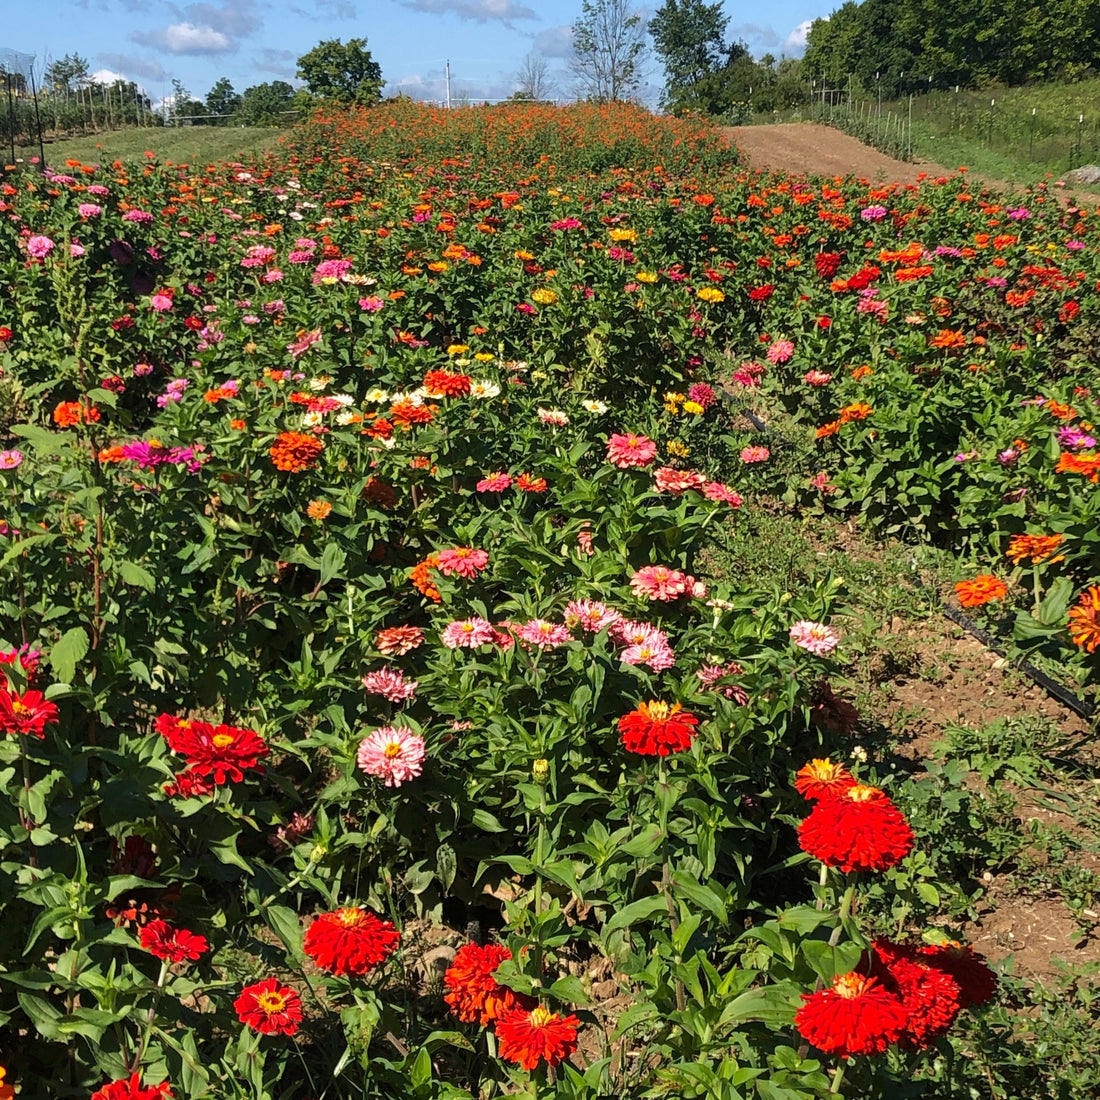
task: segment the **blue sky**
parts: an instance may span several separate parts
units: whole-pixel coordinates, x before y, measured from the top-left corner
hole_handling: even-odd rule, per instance
[[[573,87],[567,70],[571,25],[581,12],[581,0],[196,0],[0,0],[5,16],[0,33],[0,46],[36,55],[39,61],[75,52],[88,59],[92,71],[109,80],[117,74],[138,82],[155,101],[169,93],[173,77],[200,99],[220,76],[227,76],[238,90],[276,78],[294,82],[295,59],[322,39],[364,37],[387,82],[388,92],[399,90],[419,98],[442,98],[444,61],[450,59],[453,93],[477,99],[507,97],[515,88],[514,77],[526,54],[533,51],[547,58],[557,97],[569,98]],[[828,0],[775,0],[766,8],[726,0],[730,36],[742,38],[756,56],[765,53],[800,55],[806,22],[838,6]],[[658,65],[649,64],[650,97],[663,81]]]

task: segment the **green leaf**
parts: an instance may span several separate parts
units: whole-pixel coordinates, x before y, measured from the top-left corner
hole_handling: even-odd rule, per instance
[[[615,912],[604,926],[602,933],[606,936],[615,930],[645,921],[666,910],[666,901],[663,896],[657,895],[630,903]]]
[[[322,587],[338,575],[345,565],[347,556],[343,550],[334,542],[330,541],[325,547],[320,562],[320,583]]]
[[[64,634],[52,648],[50,652],[50,662],[59,680],[66,683],[71,682],[74,676],[77,664],[89,651],[89,640],[84,627],[73,627]]]
[[[152,574],[141,566],[129,561],[117,562],[119,575],[125,584],[135,586],[151,592],[155,590],[156,582]]]
[[[295,959],[302,959],[302,932],[297,916],[288,906],[271,905],[259,909],[265,922]]]

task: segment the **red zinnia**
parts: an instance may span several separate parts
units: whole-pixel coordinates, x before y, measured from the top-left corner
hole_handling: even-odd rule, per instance
[[[624,746],[630,751],[645,755],[658,755],[663,756],[682,751],[690,747],[694,735],[693,731],[699,720],[696,716],[683,710],[680,704],[671,704],[652,700],[638,704],[637,708],[621,718],[618,724]]]
[[[804,1002],[795,1017],[795,1026],[807,1041],[826,1053],[838,1054],[845,1059],[852,1055],[878,1053],[899,1039],[906,1025],[908,1015],[900,1000],[877,983],[875,979],[852,972],[835,979],[831,988],[801,995]]]
[[[253,768],[263,773],[264,769],[257,761],[269,753],[269,748],[255,731],[223,725],[213,726],[206,722],[196,721],[178,726],[168,743],[188,760],[190,774],[198,776],[212,776],[214,784],[222,785],[227,781],[240,782],[244,777],[244,769]]]
[[[241,994],[234,1002],[234,1007],[241,1022],[263,1034],[279,1034],[294,1035],[303,1017],[300,996],[292,989],[282,985],[273,977],[244,988]]]
[[[163,1097],[170,1099],[173,1095],[168,1081],[162,1081],[159,1085],[142,1087],[140,1073],[134,1073],[130,1078],[117,1080],[104,1085],[91,1095],[91,1100],[159,1100]]]
[[[795,789],[809,801],[814,801],[834,795],[842,790],[855,785],[855,779],[844,765],[835,763],[827,759],[815,758],[796,773]]]
[[[30,690],[21,695],[2,688],[0,692],[0,730],[10,734],[30,734],[43,739],[45,726],[57,723],[59,716],[58,706],[45,699],[40,691]]]
[[[883,791],[870,786],[855,783],[818,802],[811,813],[798,828],[801,848],[828,866],[847,872],[855,870],[883,870],[896,864],[912,849],[914,837],[906,819]]]
[[[946,1034],[960,1010],[960,988],[958,982],[944,970],[927,964],[917,956],[917,949],[883,940],[876,940],[873,946],[872,972],[897,993],[909,1017],[902,1036],[903,1044],[914,1049],[927,1047]]]
[[[918,953],[927,965],[943,970],[957,982],[960,991],[959,998],[960,1008],[966,1008],[988,1002],[995,995],[997,979],[995,974],[986,963],[981,955],[975,952],[971,946],[951,941],[941,946],[928,946],[919,948]]]
[[[422,383],[430,396],[456,397],[469,395],[471,391],[471,376],[455,373],[441,369],[427,372]]]
[[[517,1063],[527,1070],[534,1070],[541,1059],[552,1068],[574,1053],[577,1047],[577,1030],[580,1020],[574,1015],[563,1017],[538,1005],[530,1010],[517,1008],[503,1014],[496,1022],[495,1031],[498,1040],[500,1057]]]
[[[364,908],[348,907],[318,916],[306,931],[302,948],[314,961],[318,967],[336,975],[352,974],[363,975],[387,958],[397,946],[401,936],[391,922],[381,920]]]
[[[183,929],[176,929],[159,919],[151,922],[141,929],[140,936],[141,946],[157,958],[173,962],[192,961],[196,960],[208,950],[208,942],[205,937]]]
[[[448,990],[443,999],[463,1023],[478,1023],[484,1027],[518,1007],[523,1007],[525,1011],[535,1007],[535,1002],[501,985],[494,979],[493,974],[502,961],[513,958],[511,951],[503,945],[491,944],[482,947],[475,944],[466,944],[457,951],[453,964],[444,974],[444,984]]]

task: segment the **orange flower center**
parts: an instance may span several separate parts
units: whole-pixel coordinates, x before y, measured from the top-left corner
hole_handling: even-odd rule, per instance
[[[656,701],[650,701],[640,705],[639,710],[646,714],[649,719],[655,722],[666,722],[679,706],[674,707],[666,702]]]
[[[399,742],[391,741],[386,744],[384,751],[384,755],[389,759],[393,759],[401,755],[402,748]]]
[[[232,734],[226,733],[218,733],[213,736],[212,741],[215,748],[220,749],[224,749],[233,744],[234,738]]]
[[[529,1015],[529,1022],[534,1027],[543,1027],[550,1023],[554,1014],[539,1004]]]
[[[836,979],[833,986],[833,991],[844,999],[853,999],[862,995],[873,983],[874,979],[866,978],[855,972],[851,972]]]
[[[844,793],[845,797],[855,802],[868,802],[878,797],[882,793],[879,789],[875,787],[863,784],[857,784],[848,788]]]
[[[363,924],[367,918],[367,914],[364,910],[357,908],[346,908],[338,911],[337,916],[340,924],[346,928],[355,928]]]
[[[13,713],[17,716],[21,717],[31,714],[31,708],[20,700],[16,699],[11,702]]]
[[[287,995],[278,991],[267,991],[257,995],[257,1008],[265,1014],[270,1015],[283,1012],[287,1003]]]

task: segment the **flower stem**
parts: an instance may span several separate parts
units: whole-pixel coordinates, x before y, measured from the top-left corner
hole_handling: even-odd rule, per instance
[[[829,1094],[838,1094],[844,1079],[845,1070],[845,1066],[842,1064],[837,1066],[829,1090]]]
[[[137,1073],[140,1068],[142,1057],[147,1046],[149,1036],[156,1017],[156,1010],[167,979],[169,968],[169,959],[163,959],[161,967],[153,997],[148,1010],[141,1037],[130,1068],[130,1073]]]

